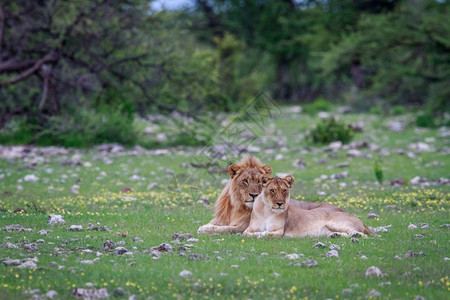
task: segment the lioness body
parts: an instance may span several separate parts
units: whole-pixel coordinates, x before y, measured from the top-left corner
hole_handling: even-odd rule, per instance
[[[245,156],[239,163],[230,165],[228,169],[231,178],[220,195],[216,203],[214,219],[207,224],[202,226],[198,229],[198,233],[221,233],[232,232],[230,233],[243,232],[249,225],[254,201],[263,189],[260,180],[261,175],[271,176],[271,166],[264,165],[256,158],[252,156]],[[326,203],[312,203],[303,201],[291,200],[291,205],[305,209],[313,209],[320,208],[329,211],[342,211],[340,208]]]
[[[370,230],[356,217],[342,211],[330,211],[326,209],[317,209],[307,210],[291,205],[292,200],[289,197],[289,190],[295,180],[290,174],[283,179],[279,178],[271,178],[270,182],[266,183],[261,194],[256,199],[252,213],[249,227],[243,233],[244,236],[277,236],[294,237],[317,236],[330,235],[336,233],[340,235],[361,235],[364,233],[371,234]]]

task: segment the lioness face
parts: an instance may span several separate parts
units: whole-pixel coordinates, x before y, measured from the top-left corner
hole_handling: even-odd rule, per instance
[[[237,192],[239,194],[239,198],[246,207],[252,209],[254,202],[256,198],[262,191],[261,175],[270,176],[271,172],[271,167],[266,165],[261,168],[242,168],[237,165],[233,164],[229,168],[230,177],[233,182],[234,186],[234,191],[232,192]]]
[[[273,212],[277,213],[281,213],[287,210],[290,193],[289,192],[295,180],[292,175],[287,175],[286,177],[282,178],[277,177],[271,178],[262,175],[260,180],[262,181],[263,185],[264,196],[266,204],[271,206]]]

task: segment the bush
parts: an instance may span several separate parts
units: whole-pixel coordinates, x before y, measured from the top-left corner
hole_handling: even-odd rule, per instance
[[[313,143],[329,143],[335,141],[340,141],[343,143],[348,143],[353,138],[354,132],[348,125],[344,123],[339,121],[335,118],[328,118],[330,119],[325,119],[318,123],[314,127],[310,132],[310,137]]]
[[[379,107],[371,107],[369,111],[372,114],[377,115],[381,115],[382,113],[382,109]]]
[[[432,128],[436,126],[434,118],[432,114],[428,112],[417,116],[416,119],[416,126],[421,127]]]
[[[395,105],[397,106],[392,107],[392,113],[395,115],[402,115],[404,114],[406,110],[404,106],[399,105]]]
[[[304,107],[305,112],[311,115],[316,115],[318,112],[323,111],[329,111],[333,108],[332,107],[331,103],[323,98],[317,98],[313,103],[307,104]]]

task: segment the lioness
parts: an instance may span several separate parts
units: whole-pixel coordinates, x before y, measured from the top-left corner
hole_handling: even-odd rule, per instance
[[[296,237],[332,235],[336,234],[347,236],[354,236],[372,233],[358,218],[342,211],[329,211],[321,209],[306,210],[295,206],[290,205],[289,192],[295,180],[293,176],[289,175],[283,178],[273,177],[272,179],[264,175],[260,177],[263,185],[262,192],[255,202],[251,217],[250,225],[243,233],[244,236],[275,236]]]
[[[245,156],[239,163],[230,165],[228,169],[231,178],[220,195],[216,203],[214,219],[207,224],[200,227],[197,232],[200,233],[211,233],[242,232],[249,226],[251,213],[255,199],[262,192],[261,175],[270,176],[272,171],[271,167],[267,165],[263,165],[258,159],[252,156]],[[295,200],[291,200],[291,205],[300,207],[306,209],[314,209],[319,208],[330,211],[342,211],[340,208],[326,203],[313,203]]]

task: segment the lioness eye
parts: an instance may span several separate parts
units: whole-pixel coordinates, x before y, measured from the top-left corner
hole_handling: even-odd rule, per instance
[[[283,192],[284,194],[288,191],[284,189]]]
[[[247,184],[248,182],[246,178],[245,180],[244,178],[243,183]]]
[[[271,193],[275,193],[275,192],[272,188],[270,191]]]

